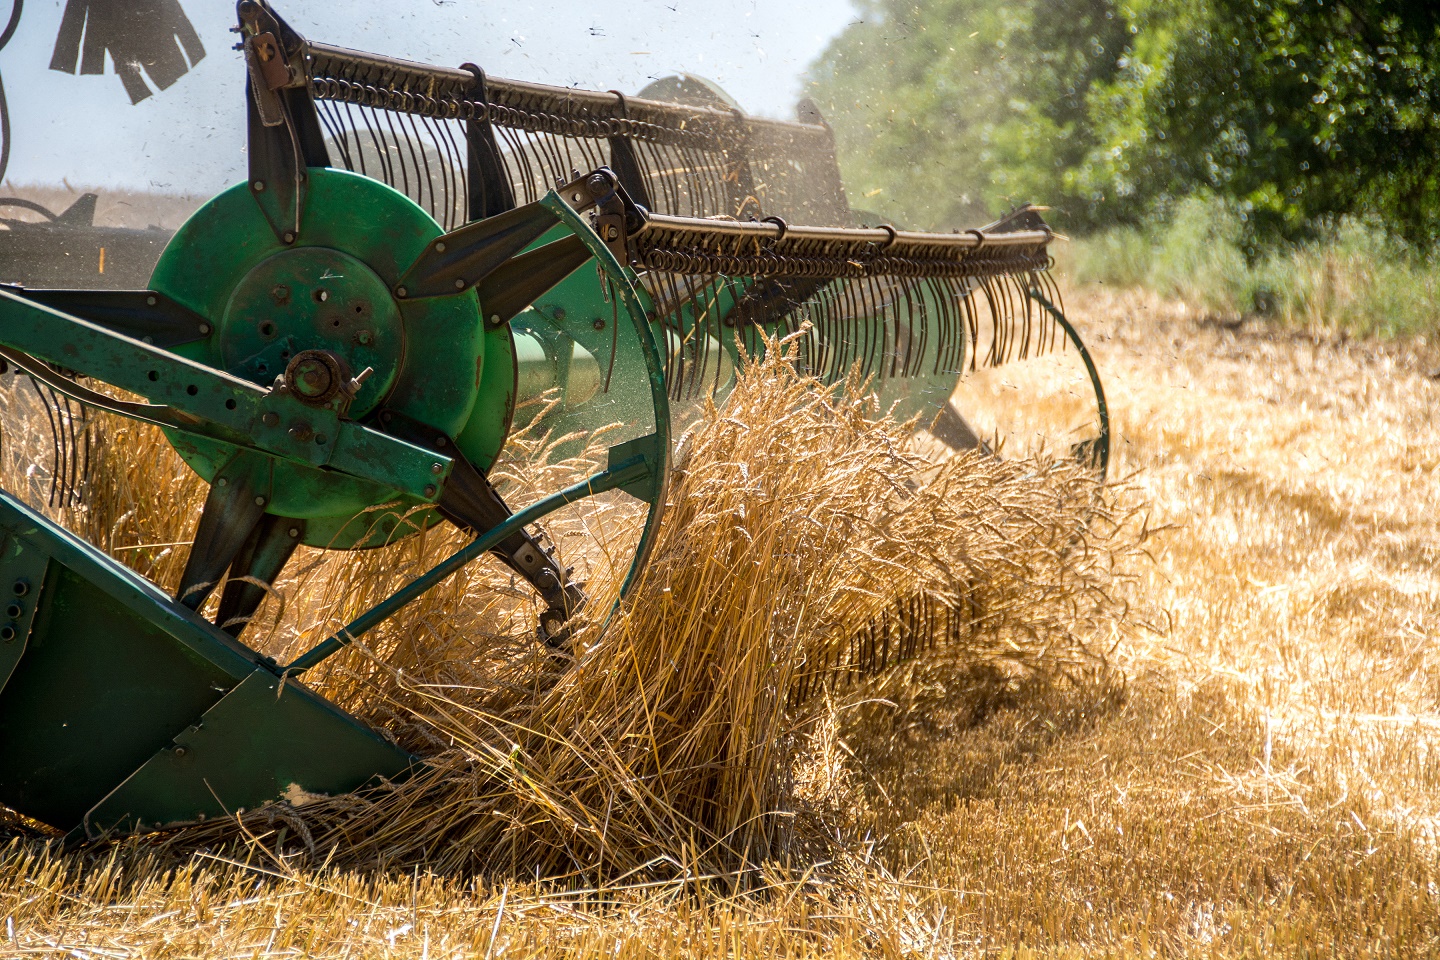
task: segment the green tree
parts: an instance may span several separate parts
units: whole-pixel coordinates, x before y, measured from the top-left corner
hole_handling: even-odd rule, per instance
[[[1086,108],[1091,89],[1118,80],[1118,61],[1128,39],[1127,26],[1108,0],[938,0],[921,4],[903,0],[863,0],[858,20],[836,39],[812,70],[814,97],[835,127],[853,205],[912,227],[948,228],[972,224],[1027,200],[1056,203],[1071,220],[1087,222],[1094,217],[1075,175],[1099,142]]]
[[[1118,219],[1133,218],[1186,194],[1209,190],[1235,203],[1255,240],[1309,236],[1345,215],[1374,214],[1411,242],[1429,243],[1440,229],[1440,51],[1440,5],[1412,0],[1136,0],[1125,11],[1135,38],[1117,76],[1092,88],[1088,108],[1104,138],[1075,174],[1093,206],[1108,207]]]
[[[913,226],[950,227],[995,214],[1024,199],[1052,204],[1057,224],[1072,230],[1163,217],[1176,201],[1194,194],[1218,196],[1235,208],[1249,243],[1314,237],[1347,216],[1374,216],[1411,243],[1431,244],[1440,231],[1440,3],[1420,0],[862,0],[859,20],[838,37],[812,70],[816,98],[835,126],[854,204]]]

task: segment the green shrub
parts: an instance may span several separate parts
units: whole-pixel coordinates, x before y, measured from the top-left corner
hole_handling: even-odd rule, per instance
[[[1273,248],[1257,257],[1248,257],[1242,248],[1243,222],[1233,209],[1213,199],[1191,197],[1174,206],[1168,219],[1150,229],[1119,227],[1076,240],[1063,257],[1076,282],[1148,287],[1161,295],[1179,298],[1209,314],[1226,318],[1263,317],[1284,325],[1320,332],[1343,331],[1359,335],[1399,336],[1427,333],[1440,328],[1440,264],[1435,255],[1423,255],[1392,236],[1378,223],[1346,218],[1320,239],[1302,245]]]

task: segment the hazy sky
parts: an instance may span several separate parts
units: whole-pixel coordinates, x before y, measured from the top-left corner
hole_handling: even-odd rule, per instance
[[[493,75],[556,84],[635,92],[653,78],[680,71],[701,74],[718,82],[749,111],[791,119],[803,71],[855,14],[849,0],[809,0],[803,3],[756,0],[632,0],[628,2],[500,0],[273,0],[277,11],[308,38],[445,66],[475,61]],[[26,0],[20,28],[0,56],[0,70],[10,105],[12,145],[8,182],[137,187],[177,192],[213,193],[244,176],[243,60],[233,49],[234,0],[180,0],[205,45],[206,57],[172,86],[132,106],[117,76],[75,76],[48,69],[64,5],[63,0]],[[0,18],[8,14],[10,3],[0,0]]]

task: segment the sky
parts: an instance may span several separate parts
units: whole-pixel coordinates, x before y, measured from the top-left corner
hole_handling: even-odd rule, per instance
[[[495,76],[604,90],[637,91],[652,79],[678,72],[700,74],[717,82],[749,112],[790,119],[802,91],[804,71],[856,14],[850,0],[630,0],[624,3],[601,0],[271,0],[276,10],[307,38],[450,67],[471,60]],[[234,0],[179,0],[205,47],[205,58],[168,88],[133,106],[110,66],[104,76],[78,76],[48,69],[65,0],[26,0],[18,31],[0,55],[0,71],[10,108],[12,144],[8,184],[68,184],[202,194],[214,193],[244,177],[243,59],[233,46]],[[8,15],[9,2],[0,0],[0,17]]]

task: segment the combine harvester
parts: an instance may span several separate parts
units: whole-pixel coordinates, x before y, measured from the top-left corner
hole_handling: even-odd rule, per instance
[[[1047,275],[1052,232],[1031,206],[985,228],[941,235],[856,226],[838,177],[831,131],[807,103],[796,124],[745,117],[715,89],[690,77],[660,81],[639,98],[488,78],[477,67],[437,68],[306,41],[260,0],[240,0],[238,12],[247,67],[248,180],[211,199],[167,243],[142,291],[0,287],[0,358],[41,386],[81,405],[156,425],[210,488],[174,598],[8,494],[0,493],[0,803],[81,840],[194,823],[304,793],[338,794],[423,764],[297,680],[464,565],[490,552],[535,590],[541,640],[563,646],[587,594],[536,524],[571,503],[633,497],[634,547],[620,596],[634,583],[662,515],[675,414],[729,390],[741,358],[794,333],[801,367],[828,383],[859,372],[900,416],[917,416],[952,447],[994,446],[999,430],[974,428],[948,403],[958,379],[1030,358],[1068,354],[1078,371],[1049,392],[1045,429],[1030,431],[1104,474],[1110,438],[1100,383]],[[475,535],[461,550],[286,665],[244,644],[244,629],[298,545],[353,550],[393,543],[444,519]],[[550,457],[608,448],[606,466],[512,511],[488,477],[522,423],[552,439]],[[1002,406],[1017,406],[1019,380],[1004,383]],[[218,588],[213,620],[198,613]]]

